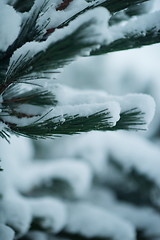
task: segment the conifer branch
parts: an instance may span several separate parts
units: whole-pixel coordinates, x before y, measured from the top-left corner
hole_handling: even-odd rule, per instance
[[[17,124],[13,124],[5,121],[4,117],[4,121],[9,127],[7,130],[8,132],[28,137],[35,139],[42,138],[42,139],[49,138],[54,138],[63,135],[67,135],[78,134],[84,132],[88,132],[93,130],[100,131],[114,131],[123,129],[128,130],[145,130],[145,125],[146,123],[144,119],[144,113],[140,112],[139,110],[135,108],[120,114],[120,119],[114,126],[113,124],[112,117],[109,111],[103,110],[87,116],[73,115],[70,116],[66,114],[63,115],[63,117],[59,116],[52,117],[48,119],[44,120],[45,115],[40,118],[34,122],[25,126],[18,126]],[[20,115],[24,118],[23,114]],[[34,116],[28,116],[30,118]]]
[[[146,123],[144,119],[144,115],[146,114],[140,111],[136,108],[135,108],[128,110],[121,113],[120,114],[120,118],[118,122],[117,120],[116,126],[113,127],[112,130],[125,129],[123,130],[145,130],[145,126],[144,129],[143,128],[143,127]]]
[[[21,104],[28,104],[40,106],[54,106],[58,103],[57,102],[54,95],[50,92],[46,90],[41,90],[43,89],[39,88],[32,89],[28,91],[20,91],[20,89],[16,87],[12,87],[12,88],[7,89],[3,95],[3,104],[4,108],[8,105],[11,109],[16,107]]]
[[[56,41],[50,41],[50,39],[46,42],[46,46],[42,43],[34,43],[34,47],[42,50],[37,51],[35,54],[34,51],[29,49],[32,48],[33,50],[32,44],[28,44],[22,54],[20,48],[19,50],[20,52],[17,56],[15,60],[11,60],[10,65],[6,74],[5,84],[9,82],[14,82],[27,76],[29,80],[31,74],[35,72],[34,77],[41,78],[42,73],[45,73],[51,71],[56,73],[58,69],[71,62],[77,56],[83,54],[99,44],[96,38],[98,32],[94,32],[92,28],[97,23],[96,18],[92,17],[92,18],[85,22],[84,22],[73,31],[69,34],[68,34],[63,38]],[[45,50],[42,48],[46,48]],[[88,42],[87,40],[88,37]]]
[[[94,0],[85,8],[68,19],[64,22],[57,26],[56,28],[64,28],[62,27],[66,26],[72,21],[80,15],[84,13],[89,10],[99,6],[100,7],[104,7],[112,14],[114,14],[120,11],[124,10],[128,8],[142,4],[142,3],[150,1],[151,0],[136,0],[130,1],[132,0],[127,1],[123,0],[122,1],[110,0]],[[56,29],[51,29],[47,32],[52,32]]]
[[[153,29],[149,31],[147,31],[145,37],[143,33],[141,35],[139,34],[133,34],[135,35],[130,34],[126,34],[124,38],[118,39],[112,42],[106,46],[101,46],[101,48],[97,50],[92,51],[91,54],[92,55],[100,55],[108,53],[113,52],[119,51],[132,49],[134,48],[138,48],[149,45],[159,43],[160,35],[160,30],[157,31],[157,32]]]
[[[121,1],[113,0],[104,0],[106,1],[101,1],[103,2],[97,5],[107,8],[112,14],[134,6],[138,6],[136,5],[141,4],[145,2],[149,1],[151,0],[119,0]]]
[[[42,1],[42,3],[35,7],[35,6],[26,14],[27,15],[23,17],[22,22],[21,29],[17,38],[13,43],[8,49],[4,55],[2,55],[2,60],[0,59],[3,63],[4,59],[6,59],[10,58],[15,50],[20,47],[27,42],[29,42],[38,39],[38,38],[45,30],[46,29],[49,22],[49,19],[47,19],[45,24],[39,29],[37,25],[37,21],[40,15],[40,14],[44,13],[43,14],[49,9],[47,9],[47,5],[50,0],[45,0],[47,1]]]
[[[106,130],[110,129],[113,123],[112,122],[112,118],[110,115],[110,113],[105,110],[102,110],[102,111],[92,114],[88,116],[82,116],[76,115],[70,116],[66,114],[65,114],[62,119],[61,116],[57,116],[50,118],[46,120],[43,120],[43,117],[41,118],[37,121],[33,123],[26,126],[18,126],[7,123],[10,127],[10,131],[16,134],[28,137],[35,139],[40,138],[48,138],[46,137],[53,138],[58,136],[56,135],[63,135],[61,134],[68,135],[77,134],[83,132],[87,132],[93,130]]]
[[[132,20],[127,23],[124,27],[119,27],[119,29],[115,26],[111,27],[111,31],[116,31],[116,29],[121,31],[119,38],[117,37],[116,39],[105,45],[103,45],[97,50],[92,51],[90,55],[98,55],[106,53],[118,51],[131,49],[153,44],[159,43],[160,37],[160,26],[159,22],[160,18],[160,11],[153,13],[138,17],[137,20]],[[145,28],[144,26],[146,21],[147,22],[151,23]]]
[[[125,170],[125,166],[124,166],[117,160],[111,156],[109,162],[113,168],[114,168],[121,174],[122,178],[122,182],[118,182],[118,186],[115,182],[113,183],[110,182],[109,185],[116,193],[119,199],[131,202],[134,204],[139,205],[146,205],[150,206],[159,211],[160,211],[160,208],[154,199],[153,194],[156,193],[158,199],[160,196],[160,189],[154,181],[146,174],[144,174],[139,171],[134,167],[133,167],[128,171]],[[134,184],[134,188],[128,191],[128,187],[127,182],[130,183]],[[120,188],[121,183],[123,186],[123,181],[125,181],[126,187],[122,189],[123,188]],[[143,190],[143,195],[142,193]]]

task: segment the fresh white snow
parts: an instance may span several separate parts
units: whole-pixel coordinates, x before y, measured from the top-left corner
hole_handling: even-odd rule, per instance
[[[14,238],[14,231],[9,227],[2,224],[0,224],[0,234],[1,240],[13,240]]]
[[[106,237],[111,238],[115,240],[122,240],[120,239],[129,240],[134,240],[135,236],[134,227],[126,221],[109,212],[110,211],[105,211],[102,209],[86,202],[81,202],[83,203],[72,203],[69,207],[69,215],[68,222],[66,228],[67,231],[74,233],[78,233],[83,236],[90,238],[95,237]]]
[[[6,51],[7,49],[13,42],[17,37],[20,29],[21,19],[21,15],[14,10],[14,8],[6,4],[2,1],[0,1],[0,34],[1,38],[0,45],[0,51]]]
[[[40,225],[42,228],[47,230],[47,228],[50,232],[55,233],[59,232],[63,228],[66,223],[67,218],[65,204],[64,206],[63,202],[57,199],[52,198],[48,197],[43,197],[45,198],[31,199],[29,200],[29,204],[31,207],[32,215],[33,219],[39,219],[40,223]]]

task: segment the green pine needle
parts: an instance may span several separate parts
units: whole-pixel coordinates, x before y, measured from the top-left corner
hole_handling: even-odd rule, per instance
[[[122,38],[116,40],[107,45],[101,46],[100,49],[96,50],[91,52],[91,55],[101,55],[106,53],[118,51],[131,49],[135,48],[139,48],[143,46],[159,43],[160,39],[160,30],[156,30],[156,26],[155,29],[153,26],[153,28],[149,30],[144,34],[143,32],[141,33],[135,34],[129,33],[127,34]]]
[[[58,26],[57,28],[60,28],[67,25],[73,20],[80,15],[87,11],[96,7],[103,7],[107,8],[108,11],[112,14],[114,14],[120,11],[125,10],[131,7],[133,7],[140,6],[142,3],[150,1],[151,0],[119,0],[121,1],[113,0],[104,0],[104,1],[100,3],[97,1],[93,1],[93,5],[91,2],[90,6],[87,7],[74,15]]]
[[[58,103],[57,102],[54,95],[50,92],[46,90],[42,90],[39,88],[33,89],[28,91],[28,90],[21,92],[19,88],[17,87],[12,87],[8,89],[7,90],[3,95],[3,106],[6,107],[10,107],[11,109],[17,107],[17,105],[24,104],[28,104],[40,106],[54,106]]]
[[[52,138],[62,134],[67,135],[77,134],[83,132],[88,132],[94,130],[107,130],[111,128],[112,126],[112,122],[110,114],[107,110],[103,110],[96,113],[92,114],[88,116],[79,116],[78,114],[73,116],[68,116],[67,114],[63,115],[63,119],[61,121],[61,116],[57,116],[50,118],[46,120],[43,120],[44,116],[43,115],[40,119],[33,123],[29,125],[25,126],[18,126],[12,125],[10,126],[11,132],[15,133],[16,134],[29,137],[34,139],[43,138],[48,138],[46,137]]]
[[[31,51],[29,50],[24,54],[19,56],[17,60],[12,62],[7,72],[6,77],[5,83],[12,81],[12,82],[27,76],[29,80],[29,76],[31,73],[37,73],[33,76],[37,76],[41,77],[42,73],[50,72],[48,71],[57,72],[56,69],[63,68],[67,64],[74,60],[75,57],[82,54],[82,50],[86,49],[90,49],[98,43],[96,42],[95,35],[96,33],[90,31],[89,37],[95,39],[95,40],[89,41],[86,40],[86,35],[92,25],[96,24],[95,19],[93,18],[87,22],[83,23],[73,32],[62,39],[56,42],[50,44],[45,51],[43,49],[33,56]]]
[[[141,171],[140,173],[137,168],[133,167],[128,171],[125,170],[125,168],[122,163],[111,156],[110,157],[110,161],[109,159],[110,166],[118,171],[121,176],[121,182],[116,183],[108,182],[109,186],[116,192],[117,196],[119,199],[127,201],[137,205],[147,205],[159,210],[160,210],[160,209],[155,201],[152,197],[155,191],[157,193],[157,197],[160,197],[160,189],[157,185],[150,177],[145,174],[144,175]],[[124,185],[124,181],[126,185],[126,187],[125,188],[119,187]],[[133,188],[130,186],[134,186]]]
[[[119,11],[121,11],[128,8],[135,6],[138,4],[140,5],[141,4],[145,2],[149,1],[151,0],[119,0],[121,1],[113,0],[107,0],[105,1],[99,5],[106,8],[112,13],[115,13]]]
[[[57,137],[63,135],[69,135],[78,134],[84,132],[88,132],[93,130],[102,131],[107,131],[124,130],[122,129],[129,130],[145,130],[145,126],[143,129],[141,126],[145,125],[144,117],[144,113],[135,108],[128,111],[126,111],[120,114],[120,120],[113,126],[112,118],[110,114],[106,109],[90,115],[88,116],[79,116],[78,114],[73,116],[68,116],[67,114],[63,115],[63,119],[61,116],[57,116],[44,120],[48,113],[41,117],[35,122],[26,126],[20,126],[13,124],[8,124],[10,128],[8,131],[17,135],[20,135],[35,139],[41,138],[43,139],[48,138],[52,138]]]
[[[126,130],[145,130],[145,126],[144,129],[140,126],[144,126],[146,123],[144,119],[144,116],[145,114],[137,109],[138,108],[134,108],[129,110],[128,110],[121,113],[119,121],[117,121],[116,126],[115,126],[110,130],[119,130],[117,129]]]
[[[23,18],[23,23],[22,21],[21,29],[17,38],[13,43],[8,49],[4,55],[2,61],[7,58],[10,58],[15,50],[20,47],[27,42],[33,41],[34,40],[38,40],[39,36],[46,30],[47,26],[49,23],[50,19],[47,19],[45,24],[43,25],[41,29],[39,29],[36,23],[40,15],[40,14],[44,14],[47,10],[47,5],[49,1],[50,0],[45,0],[47,1],[43,1],[43,3],[38,7],[31,9],[27,16]],[[18,5],[18,2],[17,3]]]

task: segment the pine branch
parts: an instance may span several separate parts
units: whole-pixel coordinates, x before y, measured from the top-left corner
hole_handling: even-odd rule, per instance
[[[4,92],[3,97],[3,108],[8,107],[11,109],[15,108],[16,107],[21,104],[28,104],[40,106],[54,106],[58,103],[57,102],[54,95],[50,92],[46,90],[41,90],[41,88],[36,88],[29,90],[21,91],[17,86],[16,88],[15,86],[8,89]]]
[[[116,40],[108,45],[109,46],[103,46],[98,50],[94,50],[96,51],[91,52],[91,55],[101,55],[107,53],[118,51],[127,50],[135,48],[138,48],[149,45],[159,43],[160,36],[160,32],[159,30],[156,32],[153,30],[149,31],[148,30],[145,37],[142,33],[142,35],[129,35],[127,34],[124,38]]]
[[[127,15],[131,17],[134,16],[138,16],[142,14],[144,14],[148,12],[149,12],[152,7],[154,2],[149,0],[147,1],[142,2],[144,3],[138,4],[140,3],[131,6],[125,10],[124,10]]]
[[[107,130],[111,128],[112,124],[112,120],[109,120],[112,118],[107,110],[102,110],[102,111],[92,114],[88,116],[78,116],[80,115],[68,116],[66,113],[61,120],[61,116],[56,116],[48,119],[41,122],[40,120],[32,124],[30,124],[26,126],[10,126],[11,132],[24,136],[26,136],[35,139],[40,138],[53,137],[59,135],[65,134],[68,135],[77,134],[83,132],[87,132],[93,130]]]
[[[44,120],[44,116],[43,116],[33,123],[25,126],[19,126],[15,124],[10,123],[4,120],[9,127],[7,130],[12,133],[28,137],[35,139],[41,138],[43,139],[48,138],[52,138],[63,135],[67,135],[78,134],[84,132],[88,132],[93,130],[102,131],[112,131],[124,129],[129,130],[144,130],[146,129],[141,127],[146,124],[143,113],[136,109],[133,109],[120,114],[120,119],[113,127],[112,117],[109,111],[106,109],[87,116],[71,115],[64,114],[63,117],[57,116]],[[22,116],[23,118],[23,113]],[[31,117],[33,116],[28,116]]]
[[[9,130],[10,130],[8,126],[6,124],[3,128],[3,129],[0,130],[0,137],[4,139],[9,142],[10,135],[8,131]],[[0,119],[0,124],[3,124],[1,121]]]
[[[56,70],[71,62],[76,56],[81,55],[98,45],[100,41],[98,34],[100,34],[100,31],[95,29],[96,24],[98,24],[96,17],[92,16],[86,21],[85,17],[81,24],[77,23],[80,21],[75,21],[70,27],[65,29],[66,35],[61,39],[53,40],[56,38],[50,38],[44,43],[31,43],[23,47],[16,52],[13,56],[8,70],[6,75],[5,84],[17,81],[22,78],[28,76],[33,73],[36,73],[36,77],[41,77],[42,73],[46,73],[50,71],[54,73],[57,72]],[[35,53],[35,48],[41,49]],[[76,24],[79,26],[75,28]],[[75,30],[69,30],[73,28]]]
[[[46,182],[45,181],[41,183],[40,184],[40,185],[33,186],[33,188],[29,191],[25,192],[21,191],[22,194],[27,197],[38,197],[46,195],[51,196],[55,196],[59,198],[72,199],[72,200],[75,198],[74,189],[73,189],[71,184],[64,179],[64,180],[57,177],[58,178],[54,177],[47,179]],[[47,181],[48,180],[48,183]]]
[[[126,9],[132,7],[142,4],[142,3],[150,1],[151,0],[123,0],[119,1],[115,0],[93,0],[88,6],[71,17],[64,22],[57,26],[56,28],[64,28],[62,27],[66,26],[72,21],[80,15],[88,11],[89,10],[99,6],[101,7],[105,7],[111,14],[114,14],[118,12]]]
[[[146,205],[150,206],[159,211],[160,211],[160,206],[158,206],[156,200],[154,200],[153,194],[155,193],[157,194],[157,198],[159,199],[160,193],[160,189],[154,181],[148,176],[147,175],[140,172],[136,168],[132,167],[129,172],[126,171],[124,166],[117,160],[111,156],[109,162],[111,166],[117,170],[122,177],[121,178],[121,182],[115,183],[109,182],[108,185],[115,191],[118,198],[119,199],[129,202],[131,202],[139,206],[146,206]],[[125,181],[125,188],[119,187],[124,184]],[[131,187],[134,186],[133,188]]]
[[[159,43],[160,39],[160,26],[159,22],[160,18],[159,19],[160,13],[156,12],[145,16],[138,17],[137,20],[132,20],[128,22],[128,24],[121,28],[120,25],[117,29],[115,25],[115,27],[111,28],[111,31],[116,32],[116,30],[120,32],[120,37],[119,37],[106,45],[101,46],[100,49],[92,51],[90,55],[99,55],[107,53],[112,52],[131,49],[153,44],[158,43]],[[145,22],[147,23],[148,21],[148,26],[145,27]]]
[[[26,14],[23,18],[23,20],[20,32],[17,38],[4,54],[2,55],[2,59],[0,59],[3,63],[3,61],[10,58],[15,50],[18,48],[19,48],[27,42],[34,41],[32,40],[37,40],[40,35],[44,32],[49,22],[49,19],[47,19],[45,24],[39,29],[37,25],[37,21],[40,15],[40,14],[44,13],[43,14],[49,9],[47,9],[47,5],[50,0],[44,0],[46,1],[42,1],[41,4],[32,7],[32,8],[29,13]]]
[[[152,8],[153,2],[149,1],[147,1],[145,2],[140,4],[134,5],[128,8],[121,11],[115,12],[111,17],[109,21],[109,25],[113,25],[119,23],[123,21],[128,21],[130,17],[137,16],[147,13]]]
[[[111,13],[115,13],[119,11],[121,11],[127,8],[133,7],[134,6],[138,6],[136,5],[141,4],[145,2],[149,1],[151,0],[119,0],[121,1],[113,0],[104,0],[106,1],[101,2],[103,3],[97,4],[108,9]]]
[[[145,123],[144,116],[145,114],[136,108],[133,108],[133,109],[125,111],[121,113],[120,114],[120,118],[118,122],[117,120],[116,126],[115,126],[110,130],[116,130],[121,129],[128,130],[145,130],[145,126],[146,122]],[[142,128],[144,126],[144,129]]]

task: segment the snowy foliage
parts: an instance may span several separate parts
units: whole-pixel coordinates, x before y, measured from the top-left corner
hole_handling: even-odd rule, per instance
[[[42,88],[46,79],[50,78],[54,79],[64,66],[81,56],[95,55],[108,52],[138,47],[148,44],[157,43],[159,40],[159,14],[154,12],[132,19],[112,25],[110,22],[117,10],[115,3],[109,4],[106,0],[98,1],[74,0],[55,1],[37,0],[34,2],[30,1],[29,6],[24,3],[17,1],[9,1],[9,5],[3,2],[1,7],[3,23],[0,30],[2,36],[0,58],[1,65],[0,80],[0,95],[2,100],[0,103],[1,110],[0,111],[1,126],[0,136],[8,140],[10,133],[21,135],[34,138],[43,138],[66,134],[71,134],[96,130],[142,129],[146,129],[153,117],[154,113],[154,104],[152,99],[146,96],[129,96],[122,100],[119,98],[106,98],[106,104],[93,104],[92,100],[87,106],[84,93],[79,95],[82,99],[82,105],[72,106],[75,105],[72,101],[65,107],[58,105],[63,102],[58,97],[54,84]],[[12,21],[14,25],[12,29],[13,33],[7,31],[9,23],[7,15],[12,15]],[[118,11],[125,11],[126,7],[131,7],[125,3],[119,3]],[[28,6],[28,11],[20,13],[16,12],[16,8],[21,9],[20,6],[25,8]],[[29,84],[30,88],[24,87],[24,84]],[[147,100],[147,107],[143,104]],[[136,1],[132,3],[135,8]],[[110,103],[109,99],[113,99]]]
[[[120,1],[110,0],[10,0],[3,0],[0,4],[0,140],[0,155],[2,168],[0,172],[0,240],[92,240],[158,240],[160,236],[160,177],[159,173],[160,165],[160,149],[143,135],[134,131],[150,129],[155,112],[158,119],[158,112],[156,108],[154,98],[159,107],[158,95],[148,90],[139,91],[128,94],[129,83],[124,86],[120,79],[116,87],[118,96],[112,94],[109,83],[107,89],[110,94],[104,90],[82,90],[57,83],[56,79],[60,77],[63,68],[71,63],[70,68],[73,72],[77,70],[72,62],[86,58],[86,62],[79,66],[81,74],[85,76],[82,66],[91,71],[94,76],[91,85],[95,84],[93,80],[99,81],[104,73],[97,70],[101,63],[99,58],[95,57],[95,65],[86,65],[89,56],[141,47],[159,42],[160,36],[160,13],[159,9],[152,8],[152,2],[147,0]],[[119,79],[123,78],[115,69],[114,61],[111,60],[111,65],[106,71],[117,75]],[[77,136],[58,138],[59,136],[78,134],[83,132],[90,132]],[[125,87],[127,94],[123,97],[120,84]],[[78,77],[77,71],[74,79],[75,85],[78,85]],[[155,129],[159,139],[159,124],[157,123]],[[128,82],[134,78],[131,74],[126,77]],[[64,70],[63,78],[67,83],[67,76]],[[38,138],[45,139],[45,142],[41,141],[35,142]],[[54,138],[54,141],[46,140],[46,138]],[[32,138],[32,141],[21,136]],[[135,130],[128,132],[123,130]],[[107,73],[105,79],[107,84]]]

